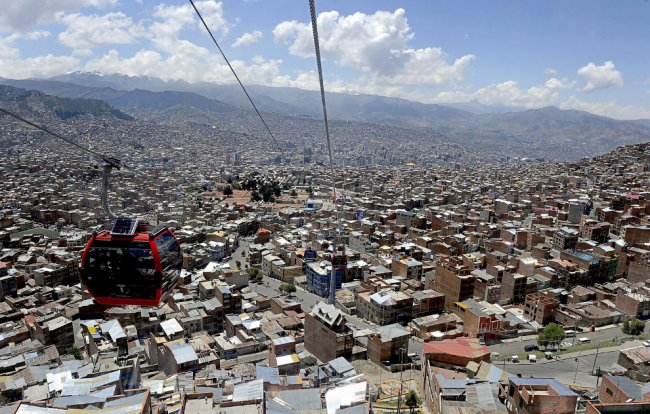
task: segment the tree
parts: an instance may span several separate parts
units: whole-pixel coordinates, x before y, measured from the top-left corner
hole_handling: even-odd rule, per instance
[[[297,195],[297,191],[296,193],[295,189],[292,189],[290,194],[292,197],[296,197]]]
[[[296,288],[294,284],[282,284],[280,287],[281,292],[290,293],[296,292]]]
[[[83,356],[82,351],[81,349],[74,347],[67,349],[67,354],[71,355],[75,357],[75,359],[81,360]]]
[[[235,263],[236,263],[236,266],[239,270],[241,267],[241,263],[238,259]]]
[[[233,194],[233,189],[229,186],[228,186],[223,190],[223,194],[226,196],[229,196]]]
[[[644,332],[645,326],[645,321],[639,320],[635,318],[623,322],[622,329],[623,334],[635,336],[639,335]]]
[[[263,275],[261,271],[257,268],[253,267],[246,269],[247,274],[248,272],[249,277],[249,281],[252,283],[260,283],[263,279]]]
[[[251,197],[253,201],[258,201],[262,200],[262,198],[259,193],[258,193],[257,190],[253,191]]]
[[[307,357],[301,359],[300,364],[302,369],[303,368],[317,365],[317,360],[315,357],[311,356],[307,356]]]
[[[565,332],[563,328],[554,323],[550,323],[538,334],[538,345],[546,347],[551,346],[557,346],[566,336]]]
[[[415,390],[409,390],[405,398],[405,405],[408,406],[411,413],[419,406],[420,402],[419,398]]]

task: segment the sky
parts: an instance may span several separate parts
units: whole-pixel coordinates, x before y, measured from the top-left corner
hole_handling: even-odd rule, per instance
[[[327,91],[381,95],[437,104],[474,102],[486,105],[515,108],[537,108],[553,105],[563,109],[578,109],[618,119],[650,119],[650,1],[551,0],[547,1],[465,0],[316,0],[321,50]],[[0,77],[15,79],[46,78],[77,71],[154,77],[193,82],[235,83],[234,79],[187,0],[0,0]],[[244,84],[318,89],[308,0],[196,0],[197,5]]]

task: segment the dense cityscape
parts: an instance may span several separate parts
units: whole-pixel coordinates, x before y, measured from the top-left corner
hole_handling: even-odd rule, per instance
[[[0,12],[0,414],[650,414],[650,82],[646,49],[650,31],[650,3],[641,1],[486,2],[482,0],[395,2],[372,0],[233,0],[29,0],[3,2]]]
[[[81,100],[79,113],[69,114],[72,100],[52,103],[46,95],[3,86],[3,105],[103,153],[109,153],[128,166],[112,174],[108,202],[117,213],[172,228],[182,250],[182,273],[170,296],[156,307],[101,305],[79,281],[83,249],[97,231],[112,225],[100,203],[102,165],[91,156],[6,116],[2,117],[0,252],[2,402],[8,412],[53,414],[73,410],[140,413],[305,412],[351,413],[416,411],[435,413],[575,413],[644,412],[650,404],[650,338],[643,322],[650,314],[650,144],[625,145],[601,156],[564,163],[484,155],[485,162],[476,161],[481,149],[430,138],[392,147],[386,139],[399,129],[368,124],[349,126],[338,131],[335,177],[329,173],[326,148],[316,133],[289,116],[279,148],[264,140],[193,119],[173,122],[134,118],[107,106],[95,110]]]

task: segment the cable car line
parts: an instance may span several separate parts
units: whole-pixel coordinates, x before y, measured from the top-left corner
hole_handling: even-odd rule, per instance
[[[265,120],[264,119],[239,77],[214,36],[203,17],[192,0],[189,1],[206,30],[233,74],[255,111],[283,157],[286,163],[288,163],[288,159]]]
[[[336,177],[334,169],[331,143],[326,106],[325,92],[321,60],[317,22],[314,0],[309,0],[311,22],[319,81],[322,106],[329,160],[329,164],[332,183],[332,194],[334,201],[336,212],[336,223],[337,227],[334,239],[334,243],[332,255],[332,267],[330,281],[330,288],[329,303],[335,305],[336,280],[337,272],[344,272],[347,266],[347,259],[345,255],[345,247],[343,243],[337,243],[343,240],[342,235],[341,223],[342,203],[338,202],[336,190]]]
[[[95,156],[114,168],[118,168],[127,167],[121,161],[115,158],[106,156],[86,147],[47,128],[22,117],[4,108],[0,107],[0,112],[4,113],[33,127],[49,134]]]

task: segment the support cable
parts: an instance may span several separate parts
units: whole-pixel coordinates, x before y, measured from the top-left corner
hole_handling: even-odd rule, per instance
[[[283,149],[279,144],[274,135],[255,104],[230,62],[226,56],[212,32],[196,6],[193,0],[189,0],[189,1],[206,30],[236,79],[258,116],[284,159],[286,163],[288,163],[288,159],[284,153]]]
[[[336,216],[337,230],[333,250],[333,258],[337,251],[338,242],[342,240],[341,218],[342,202],[338,203],[336,188],[336,175],[334,169],[331,141],[328,122],[323,74],[322,67],[317,24],[317,19],[314,0],[309,0],[310,12],[317,67],[318,72],[322,107],[329,161],[329,165],[332,184],[332,197],[333,195],[336,211]],[[329,303],[335,305],[336,277],[336,271],[332,262],[332,271],[330,281],[330,292]],[[343,247],[343,255],[345,255],[345,247]]]

